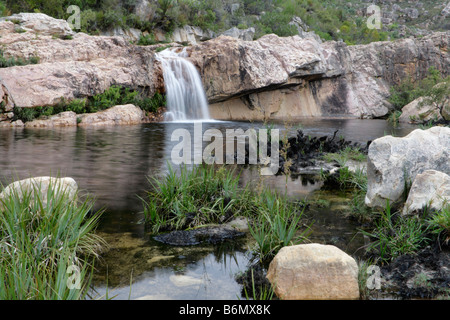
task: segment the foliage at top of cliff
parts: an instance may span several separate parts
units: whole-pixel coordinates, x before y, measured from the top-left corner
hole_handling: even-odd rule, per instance
[[[349,44],[357,44],[406,37],[411,35],[421,36],[432,30],[450,30],[450,4],[431,0],[411,0],[405,1],[379,0],[374,2],[380,7],[382,29],[369,29],[366,23],[370,14],[366,11],[371,4],[364,0],[196,0],[0,0],[0,15],[5,15],[22,12],[41,12],[57,18],[67,19],[70,15],[66,10],[69,5],[78,5],[81,10],[81,31],[95,34],[118,27],[125,28],[135,28],[152,33],[156,28],[171,33],[175,28],[187,25],[196,26],[217,32],[221,32],[233,27],[244,29],[254,26],[256,38],[269,33],[274,33],[280,36],[289,36],[299,33],[299,27],[304,31],[313,31],[324,40],[342,40]]]

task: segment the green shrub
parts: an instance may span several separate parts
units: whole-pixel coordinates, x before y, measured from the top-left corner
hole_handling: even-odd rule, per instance
[[[0,68],[5,68],[15,66],[20,66],[32,64],[38,64],[40,60],[39,57],[35,56],[31,56],[31,57],[27,59],[17,58],[13,57],[5,58],[2,50],[0,50]]]
[[[99,34],[103,31],[116,27],[129,28],[137,28],[151,33],[156,27],[170,33],[176,28],[189,25],[220,32],[235,26],[256,27],[256,38],[269,33],[285,36],[296,34],[296,28],[288,23],[295,17],[299,17],[314,31],[322,38],[326,40],[335,40],[342,39],[349,44],[365,43],[387,39],[387,32],[367,28],[362,18],[357,16],[354,7],[343,6],[342,2],[337,0],[237,0],[232,2],[217,0],[204,0],[200,1],[184,0],[158,0],[149,2],[154,14],[150,19],[143,21],[133,13],[136,4],[135,0],[41,0],[6,0],[7,7],[12,13],[25,12],[42,12],[59,19],[67,19],[70,15],[64,10],[70,5],[78,5],[81,10],[81,31],[93,34]],[[230,7],[231,3],[240,5],[232,14]],[[394,34],[395,30],[390,30],[390,34]]]
[[[14,116],[13,120],[21,120],[24,122],[31,121],[35,119],[38,115],[38,111],[34,108],[22,108],[14,107],[13,110]]]
[[[75,99],[71,101],[70,101],[64,109],[66,110],[64,111],[72,111],[78,114],[86,113],[87,111],[87,99]]]
[[[135,100],[135,104],[141,108],[143,110],[149,112],[156,112],[160,107],[165,106],[166,103],[165,96],[157,92],[152,98],[147,98],[139,99]]]
[[[434,234],[436,234],[441,237],[442,241],[448,243],[450,242],[450,204],[447,203],[442,209],[432,214],[430,218],[429,217],[427,221],[430,226],[430,228]]]
[[[434,67],[430,67],[428,71],[428,76],[421,80],[412,81],[414,80],[410,77],[409,77],[400,82],[398,85],[391,87],[391,91],[389,101],[394,106],[394,110],[400,110],[406,105],[416,99],[423,96],[428,96],[432,94],[432,91],[436,84],[449,81],[450,78],[443,78],[439,70]]]
[[[158,42],[155,38],[153,34],[143,35],[141,33],[141,35],[137,43],[137,45],[141,45],[145,46],[148,45],[152,45],[158,43]]]
[[[0,17],[7,16],[9,12],[9,11],[6,6],[4,2],[2,1],[0,1]]]
[[[24,108],[14,107],[13,111],[14,115],[14,120],[21,120],[25,122],[31,121],[45,115],[46,117],[66,111],[72,111],[78,114],[98,112],[117,105],[132,104],[136,105],[146,112],[155,112],[161,107],[165,105],[165,96],[159,93],[155,93],[153,97],[145,97],[137,91],[128,88],[117,86],[112,86],[104,92],[87,98],[80,99],[76,99],[69,101],[63,98],[61,100],[57,105],[31,108]]]

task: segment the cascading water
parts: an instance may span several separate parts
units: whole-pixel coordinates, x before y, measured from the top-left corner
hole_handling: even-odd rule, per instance
[[[165,115],[165,120],[169,121],[204,120],[210,119],[209,113],[208,104],[199,73],[191,62],[185,59],[186,53],[185,49],[178,54],[170,49],[166,49],[156,54],[157,59],[161,62],[163,69],[163,75],[165,84],[167,104],[167,111]]]

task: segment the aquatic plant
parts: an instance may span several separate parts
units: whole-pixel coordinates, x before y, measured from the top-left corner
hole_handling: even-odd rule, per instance
[[[369,267],[374,265],[374,263],[370,260],[358,260],[358,284],[360,293],[360,297],[363,301],[369,298],[370,294],[369,286],[367,285],[369,278]]]
[[[243,297],[247,300],[271,300],[275,298],[275,295],[273,287],[267,279],[264,274],[261,270],[257,270],[256,278],[255,275],[255,269],[252,267],[243,274],[237,276],[236,279],[238,283],[242,283],[243,289],[242,288]]]
[[[67,192],[62,192],[55,186],[51,184],[45,194],[36,184],[31,190],[15,190],[0,200],[0,299],[10,300],[39,299],[83,299],[86,295],[93,269],[91,262],[98,256],[99,251],[104,245],[103,240],[94,233],[101,212],[92,213],[93,200],[87,199],[83,202],[75,201],[69,197]]]
[[[433,234],[435,234],[439,237],[443,238],[443,242],[448,244],[450,241],[450,203],[446,203],[442,208],[436,212],[432,213],[430,217],[427,219],[427,223],[428,223]]]
[[[338,163],[341,167],[345,167],[346,166],[348,161],[351,160],[362,162],[367,160],[367,155],[364,153],[359,149],[351,146],[347,146],[342,150],[335,152],[325,153],[322,157],[325,161],[332,162],[334,161]]]
[[[391,207],[388,200],[387,200],[385,209],[380,213],[380,217],[374,222],[374,227],[372,231],[361,230],[362,234],[368,236],[371,242],[366,249],[367,252],[376,254],[381,263],[389,262],[399,256],[406,254],[412,254],[418,251],[425,244],[430,240],[427,236],[429,226],[420,218],[415,216],[404,216],[399,212],[391,212]]]
[[[244,209],[244,201],[245,191],[238,193],[239,175],[222,167],[217,170],[212,166],[195,166],[191,168],[182,165],[177,172],[169,163],[167,174],[160,180],[155,177],[149,179],[152,190],[148,192],[146,198],[142,200],[144,204],[144,218],[147,224],[152,226],[154,232],[166,229],[182,229],[209,223],[216,223],[226,220],[230,212],[239,213]]]
[[[300,222],[304,211],[304,207],[294,202],[289,201],[286,196],[282,196],[266,188],[264,191],[254,198],[254,204],[257,211],[251,224],[249,224],[249,230],[251,234],[256,241],[256,245],[254,251],[261,261],[266,261],[274,257],[279,250],[284,246],[295,245],[305,241],[310,231],[308,226],[301,232],[302,225]]]
[[[202,165],[189,168],[181,165],[177,172],[169,163],[167,175],[160,179],[155,177],[149,180],[152,188],[142,200],[144,207],[144,222],[156,233],[165,230],[175,230],[192,228],[211,223],[222,223],[236,216],[242,216],[249,219],[249,230],[256,242],[253,252],[262,261],[274,256],[282,246],[297,244],[306,239],[308,230],[300,231],[304,204],[291,201],[286,195],[281,195],[266,188],[260,190],[249,185],[239,187],[239,174],[232,170],[228,170],[223,166],[216,168],[212,166]]]

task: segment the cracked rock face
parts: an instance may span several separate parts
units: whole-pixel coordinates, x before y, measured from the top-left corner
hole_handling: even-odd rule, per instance
[[[392,203],[398,202],[404,196],[405,186],[412,183],[418,174],[422,173],[426,170],[436,170],[450,175],[450,128],[446,127],[434,127],[427,130],[423,130],[419,129],[415,130],[405,137],[401,138],[387,136],[374,140],[369,147],[367,171],[368,179],[368,188],[365,200],[366,205],[370,207],[384,208],[388,199]]]
[[[131,45],[121,37],[89,36],[83,33],[76,33],[66,40],[59,38],[67,34],[64,27],[57,28],[49,34],[36,31],[27,31],[23,33],[15,33],[13,21],[0,21],[0,42],[4,58],[12,57],[26,60],[32,57],[39,58],[39,63],[22,66],[14,66],[0,69],[0,81],[1,85],[0,98],[7,103],[10,109],[15,106],[23,107],[51,106],[58,103],[62,97],[69,101],[75,98],[90,96],[103,92],[112,85],[146,88],[150,92],[155,92],[157,85],[161,85],[159,81],[160,69],[154,62],[154,47],[143,47]],[[38,15],[35,20],[50,21],[54,24],[63,23],[56,19],[43,15]],[[35,24],[28,27],[35,28]]]
[[[431,66],[437,67],[445,76],[450,73],[450,56],[447,51],[450,32],[441,32],[432,34],[421,39],[405,39],[389,42],[378,42],[365,45],[348,46],[343,42],[329,41],[322,44],[313,38],[289,37],[278,37],[274,35],[266,35],[254,41],[241,41],[237,39],[222,36],[189,48],[189,58],[200,71],[208,99],[212,105],[211,113],[221,119],[242,120],[243,116],[259,119],[295,116],[347,115],[365,118],[381,117],[387,114],[392,107],[388,100],[390,88],[408,76],[417,79],[426,77]]]

